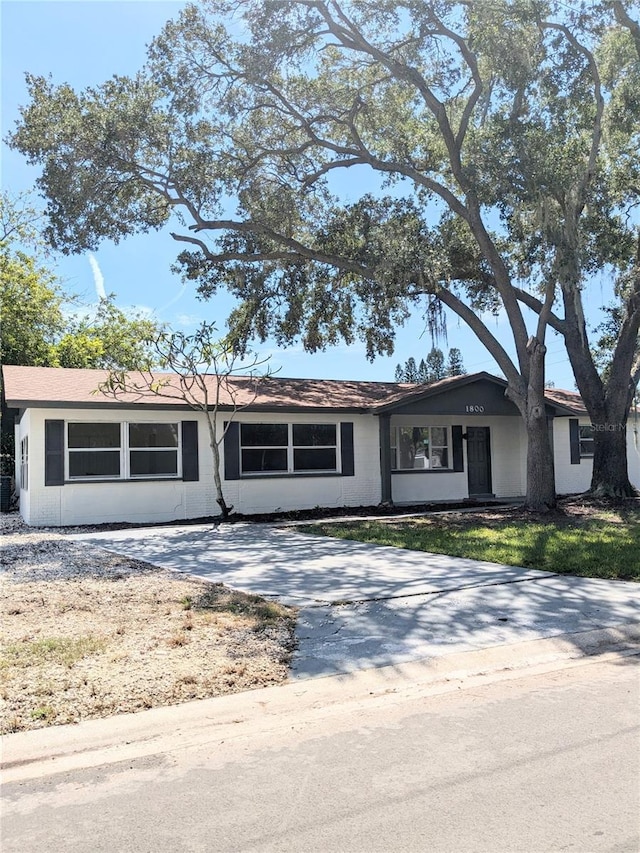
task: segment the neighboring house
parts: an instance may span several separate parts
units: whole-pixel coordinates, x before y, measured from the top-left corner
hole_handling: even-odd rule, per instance
[[[523,422],[515,406],[505,396],[506,381],[484,372],[445,379],[427,386],[391,383],[265,378],[256,385],[249,377],[232,379],[233,395],[222,394],[218,428],[231,421],[222,446],[222,473],[225,498],[241,514],[309,508],[434,502],[491,496],[507,499],[525,493],[526,439]],[[209,437],[204,415],[174,400],[124,395],[118,401],[95,392],[107,375],[104,371],[4,366],[5,405],[16,412],[16,478],[22,516],[28,524],[53,526],[113,522],[160,522],[208,516],[217,513]],[[547,414],[553,439],[557,492],[576,493],[589,488],[593,442],[587,413],[577,393],[549,389],[547,396]],[[632,415],[628,426],[629,476],[636,487],[640,487],[640,442],[637,415]],[[241,408],[232,417],[233,402]]]

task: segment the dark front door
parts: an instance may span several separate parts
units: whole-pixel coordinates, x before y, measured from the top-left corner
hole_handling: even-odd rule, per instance
[[[469,427],[466,434],[467,440],[467,460],[469,496],[491,494],[492,488],[491,478],[490,431],[488,427]]]

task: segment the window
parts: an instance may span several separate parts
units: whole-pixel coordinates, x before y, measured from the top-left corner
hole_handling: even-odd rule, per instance
[[[579,447],[580,457],[592,457],[594,454],[594,432],[593,427],[590,423],[589,425],[579,425]]]
[[[177,477],[179,473],[179,432],[177,423],[67,423],[68,479],[100,478],[105,479],[129,479],[149,477]]]
[[[335,424],[254,424],[242,423],[240,429],[241,474],[272,473],[337,472],[337,428]]]
[[[243,473],[287,472],[288,468],[288,424],[246,424],[242,423],[241,428],[241,469]]]
[[[174,423],[143,423],[137,424],[131,423],[129,427],[129,472],[131,477],[158,476],[178,476],[178,425]]]
[[[392,456],[392,467],[397,470],[424,470],[449,469],[449,427],[397,427],[391,430]]]
[[[336,424],[293,424],[293,465],[294,471],[336,471],[337,465]]]
[[[119,478],[121,474],[121,428],[119,423],[68,423],[68,470],[70,479],[91,477],[110,478]]]
[[[29,440],[27,435],[21,441],[21,455],[20,478],[20,489],[28,489],[28,475],[29,449],[28,444]]]

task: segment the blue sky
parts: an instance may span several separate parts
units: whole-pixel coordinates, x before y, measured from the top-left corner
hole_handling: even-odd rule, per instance
[[[115,74],[132,74],[145,62],[145,48],[166,20],[176,16],[183,3],[152,0],[64,0],[1,0],[2,138],[14,124],[19,106],[26,103],[24,73],[51,74],[55,83],[67,82],[78,89],[99,83]],[[60,257],[56,269],[66,289],[92,303],[101,290],[115,293],[119,307],[137,306],[173,326],[189,329],[200,319],[215,320],[222,330],[231,302],[223,296],[207,303],[196,299],[190,286],[185,288],[170,267],[181,247],[165,232],[128,239],[116,246],[105,242],[93,256]],[[271,353],[271,367],[284,376],[392,381],[396,364],[414,355],[419,361],[433,345],[420,317],[416,317],[398,332],[395,355],[389,358],[378,358],[370,364],[365,357],[364,345],[341,346],[313,355],[304,353],[299,346],[284,350],[262,344],[257,348],[262,355]],[[450,318],[447,341],[438,344],[443,350],[455,346],[462,350],[466,370],[498,372],[496,364],[465,326]],[[22,156],[2,145],[2,188],[15,194],[31,188],[38,172],[27,166]],[[549,350],[547,376],[557,387],[574,388],[574,381],[560,340],[554,335],[548,339]],[[586,310],[595,310],[608,300],[602,286],[594,285]],[[506,321],[490,319],[490,326],[506,346],[512,338]]]

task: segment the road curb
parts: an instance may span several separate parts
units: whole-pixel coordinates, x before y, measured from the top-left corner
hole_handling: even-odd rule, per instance
[[[256,731],[264,732],[289,727],[352,706],[355,711],[375,704],[437,694],[470,687],[490,681],[546,672],[596,660],[640,654],[640,622],[625,624],[431,658],[352,673],[292,681],[276,686],[85,722],[6,735],[2,740],[2,775],[4,784],[82,769],[117,763],[247,736]]]

